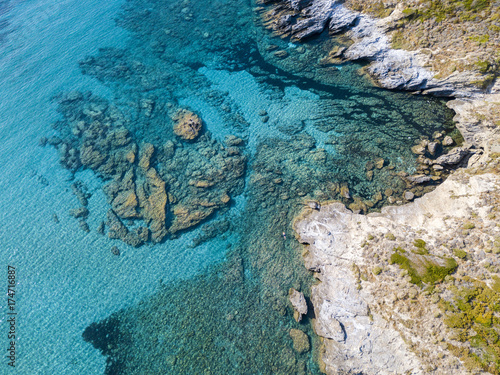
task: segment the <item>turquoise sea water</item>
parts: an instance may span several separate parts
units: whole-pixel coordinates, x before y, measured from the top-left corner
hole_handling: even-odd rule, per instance
[[[301,263],[300,248],[291,231],[291,222],[309,198],[322,201],[341,198],[347,204],[371,201],[375,210],[387,201],[372,198],[389,187],[399,196],[406,187],[396,172],[414,172],[416,164],[410,149],[421,136],[430,136],[436,131],[451,132],[451,113],[440,101],[376,89],[357,73],[360,65],[326,66],[319,63],[337,41],[323,36],[300,46],[274,37],[261,25],[250,1],[122,1],[110,2],[42,1],[6,2],[0,4],[0,140],[0,239],[3,268],[12,265],[18,269],[18,356],[15,374],[318,374],[316,341],[308,319],[296,324],[286,297],[291,286],[308,294],[312,279]],[[148,239],[140,248],[109,237],[109,224],[103,236],[97,231],[113,204],[104,185],[123,180],[123,167],[133,171],[136,193],[146,177],[138,165],[121,162],[125,151],[136,149],[139,159],[147,142],[156,149],[150,161],[168,192],[166,234],[158,244]],[[172,116],[178,108],[194,111],[204,121],[201,135],[193,141],[185,141],[174,134]],[[289,329],[298,327],[308,335],[312,348],[304,354],[293,350]],[[75,182],[84,187],[89,214],[83,223],[68,214],[82,206],[71,187]],[[152,229],[156,222],[140,217],[121,220],[130,233],[139,227]],[[84,150],[91,147],[113,164],[82,163]],[[181,226],[182,209],[199,213],[204,220]],[[384,158],[384,166],[368,178],[366,164]],[[126,130],[130,138],[126,145],[105,141]],[[0,304],[1,332],[7,332],[6,303]],[[38,145],[43,136],[56,147]],[[341,186],[348,187],[351,198],[342,197]],[[285,59],[275,57],[276,50],[288,51]],[[195,187],[196,181],[209,181],[210,187]],[[239,144],[227,140],[230,135],[242,139]],[[110,251],[114,245],[121,251],[119,257]]]

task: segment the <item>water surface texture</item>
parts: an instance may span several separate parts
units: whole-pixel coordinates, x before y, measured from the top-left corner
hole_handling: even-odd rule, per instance
[[[113,2],[36,1],[10,2],[0,6],[1,94],[0,201],[2,258],[18,268],[19,347],[17,374],[41,374],[319,374],[317,342],[310,326],[311,315],[297,324],[287,300],[289,287],[301,290],[308,296],[312,278],[301,263],[301,249],[290,228],[294,217],[308,201],[339,200],[362,212],[380,209],[391,196],[396,201],[407,187],[400,174],[416,172],[416,156],[409,150],[422,136],[432,137],[434,132],[453,133],[452,114],[442,101],[377,89],[358,73],[361,65],[325,66],[319,62],[338,41],[325,35],[300,45],[275,37],[263,28],[251,1],[117,1]],[[289,332],[293,327],[307,333],[311,350],[295,351]],[[418,196],[433,186],[416,188]],[[2,304],[2,330],[6,326]]]

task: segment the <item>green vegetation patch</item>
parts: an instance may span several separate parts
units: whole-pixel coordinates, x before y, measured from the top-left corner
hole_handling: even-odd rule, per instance
[[[422,286],[423,283],[428,284],[433,284],[441,282],[448,275],[454,272],[458,266],[456,262],[453,258],[440,258],[432,256],[420,254],[412,254],[404,252],[404,250],[400,248],[395,248],[393,253],[390,258],[390,264],[398,264],[400,268],[407,271],[410,278],[410,282],[417,285]]]
[[[446,326],[452,330],[452,339],[469,344],[464,346],[456,346],[448,343],[448,349],[456,356],[460,358],[469,370],[481,370],[500,375],[500,343],[499,339],[500,325],[500,319],[496,316],[500,309],[500,278],[494,277],[492,287],[481,281],[475,280],[467,286],[452,289],[453,297],[451,301],[440,301],[439,306],[445,313],[444,322]]]
[[[420,239],[416,239],[414,242],[415,249],[411,251],[416,254],[423,255],[429,254],[429,252],[427,248],[426,247],[426,243],[424,240]]]
[[[426,242],[424,240],[420,239],[416,239],[414,242],[414,246],[418,248],[425,248],[426,244]]]
[[[425,2],[425,7],[420,9],[412,8],[403,9],[403,13],[407,21],[434,19],[437,23],[453,17],[458,17],[463,21],[469,21],[474,20],[479,16],[481,11],[491,7],[490,0],[429,0]]]
[[[460,259],[466,259],[467,256],[467,252],[463,250],[457,248],[453,250],[454,257],[455,256]]]
[[[489,40],[489,36],[488,34],[485,34],[481,35],[477,35],[469,37],[469,39],[479,44],[484,44],[488,42]]]
[[[464,222],[463,229],[464,229],[468,230],[473,229],[475,228],[475,224],[469,221],[468,220],[465,224]]]

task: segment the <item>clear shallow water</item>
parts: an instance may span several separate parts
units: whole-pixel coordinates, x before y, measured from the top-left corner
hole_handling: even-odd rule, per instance
[[[401,180],[390,171],[412,171],[416,163],[409,149],[420,135],[430,135],[450,121],[451,113],[438,101],[375,89],[355,73],[358,66],[346,65],[339,71],[317,65],[318,58],[329,46],[313,40],[303,54],[287,41],[276,40],[258,26],[249,2],[211,2],[201,7],[196,2],[136,1],[110,3],[62,1],[57,3],[32,1],[20,4],[11,2],[0,61],[2,80],[0,109],[4,115],[1,125],[0,175],[3,258],[19,268],[19,374],[86,373],[186,373],[318,373],[313,353],[298,354],[292,350],[288,329],[295,327],[307,332],[314,345],[308,319],[302,325],[294,322],[285,298],[290,286],[308,292],[311,279],[301,263],[299,246],[293,239],[290,223],[306,199],[339,199],[340,183],[349,187],[352,196],[368,200],[388,187],[402,191]],[[109,135],[125,127],[140,151],[145,141],[156,146],[151,163],[165,183],[169,197],[167,226],[176,222],[176,207],[182,205],[194,211],[203,201],[216,202],[214,210],[201,224],[167,235],[162,243],[134,248],[96,233],[110,206],[101,187],[117,174],[90,166],[71,172],[61,167],[56,149],[37,147],[40,136],[57,136],[79,153],[90,139],[74,129],[78,121],[91,122],[84,111],[104,103],[104,114],[93,117]],[[184,142],[172,133],[171,113],[180,107],[192,110],[203,118],[205,132],[194,142]],[[88,187],[89,234],[67,212],[80,206],[70,187],[76,179]],[[380,157],[395,168],[376,170],[371,181],[367,180],[365,164]],[[265,50],[270,43],[289,50],[288,59],[278,60]],[[193,178],[215,182],[209,189],[198,189],[189,183]],[[234,147],[224,143],[227,135],[239,136],[245,142]],[[76,100],[60,100],[69,92],[93,92]],[[102,147],[108,157],[120,154],[120,147]],[[143,220],[123,221],[131,229],[144,224]],[[217,200],[226,192],[232,200],[225,204]],[[112,245],[121,248],[120,257],[110,254]],[[112,106],[121,115],[112,117]],[[104,352],[107,360],[89,342]]]

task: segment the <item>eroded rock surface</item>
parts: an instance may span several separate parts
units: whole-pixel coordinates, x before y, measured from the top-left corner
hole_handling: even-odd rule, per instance
[[[289,293],[289,300],[294,310],[294,319],[298,322],[302,321],[302,316],[307,314],[308,310],[307,303],[304,294],[300,292],[293,288],[290,288]]]
[[[183,139],[187,140],[191,140],[195,139],[198,135],[202,127],[202,123],[201,119],[197,115],[190,111],[182,109],[175,114],[174,118],[175,124],[174,129],[174,133]]]
[[[468,235],[460,228],[475,228],[474,224],[463,225],[473,211],[486,229],[494,227],[495,217],[489,214],[495,205],[490,195],[500,187],[500,178],[495,174],[481,174],[470,176],[462,171],[454,174],[434,191],[403,206],[382,208],[382,212],[365,215],[354,214],[339,203],[322,206],[320,211],[310,210],[294,224],[299,241],[307,245],[306,265],[321,282],[312,288],[312,299],[316,316],[314,326],[316,333],[324,338],[325,351],[322,358],[327,374],[352,371],[367,374],[411,373],[468,374],[468,370],[447,351],[447,345],[456,345],[454,335],[440,337],[446,331],[436,304],[440,297],[415,287],[408,273],[400,272],[397,264],[390,264],[392,254],[413,244],[415,251],[410,256],[424,258],[431,255],[419,255],[431,251],[435,261],[445,263],[445,259],[453,256],[454,241]],[[474,248],[472,257],[481,257],[482,245]],[[468,268],[467,275],[475,275],[475,268]],[[464,274],[459,265],[458,272]]]

